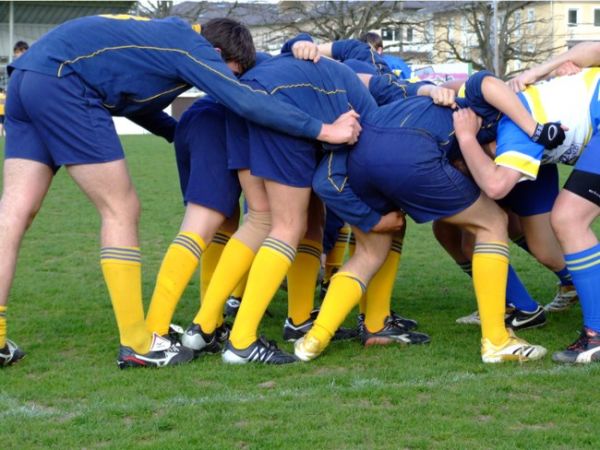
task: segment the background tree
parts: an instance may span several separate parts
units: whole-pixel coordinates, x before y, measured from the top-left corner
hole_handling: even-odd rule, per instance
[[[173,1],[161,0],[156,0],[154,1],[148,0],[144,1],[138,1],[136,6],[138,15],[151,18],[163,18],[172,15]]]
[[[454,60],[471,64],[474,70],[488,69],[494,71],[494,51],[493,0],[484,2],[456,2],[451,5],[446,5],[443,11],[436,12],[436,20],[447,24],[442,35],[438,34],[436,45],[436,60]],[[523,68],[542,62],[550,57],[555,48],[551,44],[550,34],[551,18],[537,18],[527,16],[526,8],[535,4],[530,1],[497,2],[498,70],[497,75],[506,79],[522,69],[509,70],[509,61],[520,61]]]

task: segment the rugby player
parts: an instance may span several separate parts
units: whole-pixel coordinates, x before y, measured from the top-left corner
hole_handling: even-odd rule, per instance
[[[347,115],[333,125],[327,125],[287,104],[283,115],[281,105],[263,91],[258,91],[240,83],[212,45],[187,23],[177,18],[154,20],[118,15],[79,18],[62,24],[44,36],[8,67],[11,74],[6,111],[7,135],[4,168],[4,186],[0,207],[0,341],[1,365],[11,364],[23,356],[15,343],[6,339],[6,308],[21,239],[39,209],[57,170],[64,164],[75,181],[95,205],[102,218],[101,243],[101,261],[103,273],[111,298],[120,336],[119,367],[163,366],[189,361],[192,353],[146,331],[141,294],[141,259],[137,231],[140,205],[128,173],[123,153],[111,116],[125,116],[171,141],[175,124],[160,111],[181,93],[193,85],[209,93],[231,109],[264,125],[274,126],[296,135],[339,143],[355,141],[360,128],[354,117]],[[231,45],[249,41],[250,33],[239,26],[231,27]],[[254,50],[252,45],[248,55],[249,63],[253,60]]]
[[[555,361],[565,363],[589,363],[600,359],[600,246],[591,226],[600,213],[600,202],[598,194],[600,190],[600,138],[598,134],[598,124],[600,120],[600,106],[598,99],[600,84],[600,68],[588,68],[574,75],[556,78],[530,86],[518,95],[535,117],[559,121],[568,128],[566,141],[554,150],[528,142],[509,119],[503,119],[498,130],[498,139],[495,159],[491,160],[473,140],[469,133],[465,133],[465,145],[461,147],[466,162],[476,181],[484,191],[497,198],[501,198],[521,180],[535,179],[542,164],[562,164],[574,165],[574,169],[551,209],[550,220],[564,253],[567,266],[580,299],[583,315],[583,328],[578,339],[565,350],[552,355]],[[567,60],[582,67],[600,64],[600,46],[596,43],[582,43],[529,73],[545,76]],[[457,126],[472,129],[473,117],[466,112],[457,117]],[[538,201],[544,202],[543,194]]]

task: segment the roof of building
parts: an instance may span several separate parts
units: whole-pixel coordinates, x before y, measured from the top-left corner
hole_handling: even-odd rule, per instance
[[[5,23],[9,23],[9,4],[13,2],[14,23],[31,24],[45,24],[56,25],[81,16],[101,14],[116,14],[129,12],[135,4],[135,1],[17,1],[12,2],[6,1],[0,1],[0,22]]]

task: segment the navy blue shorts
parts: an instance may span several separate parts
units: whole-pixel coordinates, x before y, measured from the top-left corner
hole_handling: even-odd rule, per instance
[[[468,178],[451,165],[445,153],[440,150],[436,142],[427,132],[417,129],[401,129],[379,128],[364,124],[358,145],[349,153],[348,166],[350,181],[356,193],[368,204],[382,215],[395,210],[404,210],[417,224],[455,215],[472,205],[480,197],[480,191],[473,181]]]
[[[249,122],[250,158],[250,168],[253,175],[289,186],[304,188],[312,186],[312,178],[317,165],[319,146],[315,141],[290,136]]]
[[[86,85],[75,73],[61,78],[29,71],[14,70],[9,81],[6,106],[6,136],[5,158],[20,158],[33,160],[46,164],[56,171],[61,165],[101,163],[123,159],[124,153],[111,116],[97,93]]]
[[[517,183],[507,196],[498,202],[502,206],[508,208],[518,215],[524,217],[547,213],[551,211],[559,192],[559,183],[558,170],[556,164],[542,164],[539,169],[537,178],[534,180],[528,180]]]
[[[181,189],[185,203],[189,202],[207,207],[215,210],[230,218],[237,209],[241,190],[236,171],[229,170],[227,164],[226,137],[225,107],[217,103],[213,106],[205,109],[190,109],[184,115],[178,126],[175,137],[176,158],[179,174]]]
[[[227,150],[228,160],[228,168],[232,170],[250,169],[250,158],[248,122],[240,116],[228,109],[226,115]]]

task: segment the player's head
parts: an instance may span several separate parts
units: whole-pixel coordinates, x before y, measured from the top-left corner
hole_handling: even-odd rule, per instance
[[[13,48],[13,58],[17,58],[27,51],[29,47],[28,43],[24,41],[17,41]]]
[[[361,41],[369,44],[373,50],[379,54],[383,54],[383,42],[381,37],[378,33],[372,32],[367,32],[360,37]]]
[[[237,76],[249,69],[255,64],[256,53],[252,37],[248,28],[244,25],[234,20],[227,18],[215,18],[202,25],[201,32],[204,38],[208,40],[220,53],[223,59]]]

